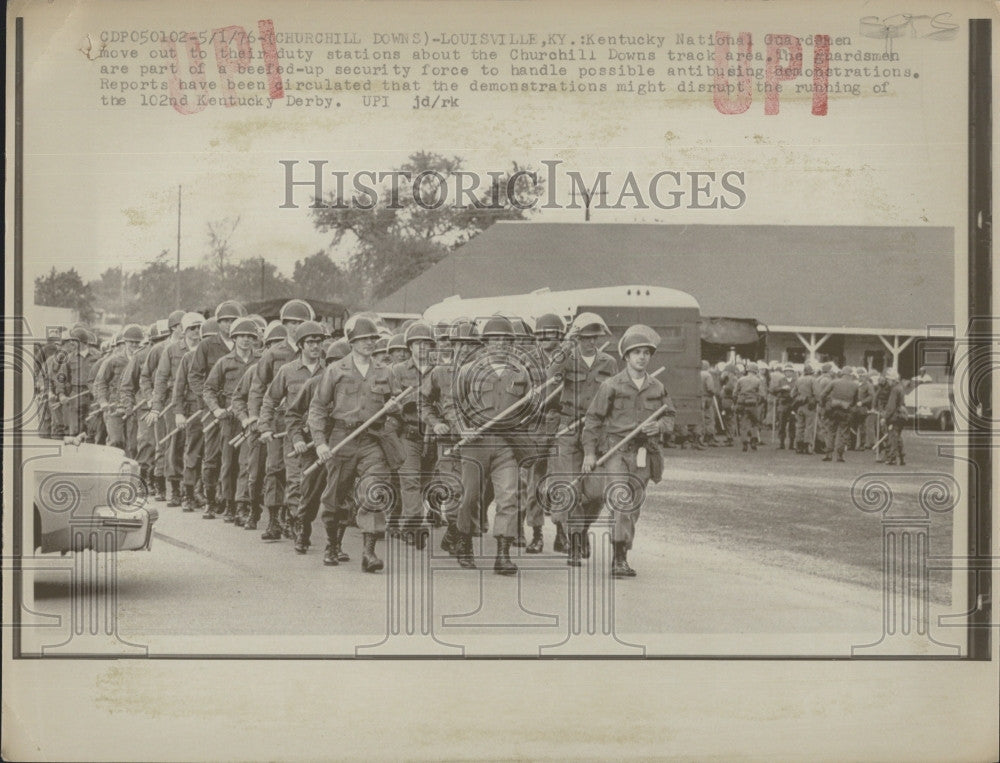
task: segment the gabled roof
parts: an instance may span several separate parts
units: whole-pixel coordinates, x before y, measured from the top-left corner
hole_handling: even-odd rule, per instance
[[[771,226],[498,222],[375,306],[375,310],[415,313],[453,294],[466,298],[525,293],[544,287],[556,290],[627,284],[662,286],[688,292],[700,303],[702,315],[755,317],[767,326],[906,329],[923,332],[929,324],[953,324],[954,229],[943,227]]]

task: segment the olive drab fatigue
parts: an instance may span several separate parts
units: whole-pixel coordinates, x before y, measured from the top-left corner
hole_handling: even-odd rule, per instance
[[[561,393],[557,393],[540,412],[542,419],[540,427],[531,427],[531,432],[524,438],[531,447],[525,452],[517,453],[520,470],[520,489],[519,518],[531,528],[543,527],[545,515],[543,501],[539,498],[538,487],[556,457],[555,435],[559,430]],[[572,351],[572,343],[565,343],[548,353],[537,345],[528,354],[528,368],[531,373],[531,384],[536,387],[551,378],[550,369],[562,362]],[[558,385],[554,383],[539,394],[539,404],[554,393]]]
[[[705,369],[700,371],[701,391],[701,397],[700,402],[702,414],[701,428],[704,438],[714,438],[716,434],[716,415],[715,410],[716,402],[719,392],[717,380],[710,370]]]
[[[896,464],[897,458],[902,465],[905,457],[902,436],[902,430],[908,420],[905,407],[905,392],[901,382],[889,382],[885,384],[887,390],[880,408],[880,415],[885,424],[884,434],[888,435],[886,439],[885,464]]]
[[[172,402],[174,383],[181,359],[190,351],[183,336],[180,340],[169,339],[164,350],[160,356],[153,374],[153,396],[152,409],[162,413],[157,423],[157,440],[161,439],[174,429],[175,413],[182,412],[173,407],[167,412],[167,405]],[[171,480],[178,480],[182,478],[184,470],[184,458],[187,429],[181,429],[163,444],[164,454],[164,475]]]
[[[600,386],[618,373],[618,363],[612,356],[604,352],[597,352],[590,363],[575,349],[560,362],[550,367],[550,375],[560,380],[564,387],[558,398],[559,406],[559,431],[569,428],[567,432],[556,439],[556,455],[548,472],[560,481],[571,480],[580,474],[584,456],[584,450],[582,442],[583,419]],[[583,480],[583,490],[578,491],[572,504],[560,512],[561,507],[551,507],[553,522],[569,521],[573,524],[587,525],[600,514],[602,503],[602,494],[596,485],[592,491],[586,490],[594,480],[588,477]]]
[[[288,338],[267,348],[261,356],[254,373],[248,398],[248,410],[251,418],[259,419],[264,396],[278,369],[286,363],[298,358],[298,349]],[[266,453],[264,485],[264,503],[268,508],[280,507],[285,501],[284,445],[282,440],[272,440],[264,445]],[[284,429],[283,407],[278,407],[275,411],[273,425],[278,432]]]
[[[852,441],[850,429],[852,412],[857,404],[859,396],[859,385],[853,378],[843,377],[834,380],[823,392],[819,402],[834,431],[830,448],[835,449],[838,457],[842,457],[848,444]]]
[[[193,352],[187,373],[189,386],[196,396],[203,402],[204,388],[205,381],[218,360],[232,351],[235,343],[223,339],[221,335],[213,335],[202,340]],[[207,495],[216,489],[222,458],[222,426],[208,427],[211,417],[205,417],[202,428],[202,459],[201,475],[203,486]]]
[[[595,457],[607,452],[658,410],[666,405],[659,421],[661,435],[671,434],[676,410],[662,383],[647,374],[638,388],[625,369],[601,384],[587,411],[581,439],[585,455]],[[615,488],[625,481],[637,480],[644,489],[650,479],[658,483],[662,473],[662,460],[658,438],[639,434],[613,455],[599,470],[603,480],[602,497],[607,497],[613,520],[612,541],[625,543],[627,549],[631,549],[634,541],[636,524],[640,516],[641,506],[633,500],[621,505],[615,505],[615,496],[639,495],[643,492],[630,485],[623,491]],[[639,466],[639,450],[646,448],[647,457],[645,466]]]
[[[202,402],[189,383],[189,369],[195,350],[193,349],[183,355],[176,371],[172,396],[172,413],[184,415],[187,420],[184,428],[185,438],[182,479],[184,485],[193,488],[199,479],[202,465],[203,443],[201,415],[202,411]]]
[[[433,367],[420,368],[413,357],[391,365],[392,395],[396,396],[411,388],[409,395],[401,401],[399,441],[402,447],[403,459],[397,470],[400,488],[401,508],[401,518],[404,525],[419,524],[424,518],[424,492],[434,468],[435,454],[425,441],[424,430],[419,419],[420,392]]]
[[[82,347],[80,351],[68,354],[60,370],[63,380],[60,391],[64,398],[61,405],[66,435],[75,436],[85,431],[87,418],[90,411],[92,395],[90,385],[96,372],[94,367],[100,359],[96,353],[86,347]]]
[[[322,359],[318,359],[312,368],[306,365],[300,357],[282,365],[267,388],[261,404],[258,428],[259,432],[271,432],[277,434],[275,427],[278,409],[286,411],[288,401],[294,399],[309,380],[324,373],[324,365]],[[294,440],[287,435],[281,440],[285,478],[285,495],[283,501],[292,513],[296,513],[301,502],[302,470],[302,459],[294,448]],[[282,426],[287,426],[287,420],[284,414],[280,417]]]
[[[753,373],[749,373],[736,381],[735,388],[737,427],[744,443],[755,443],[760,441],[760,418],[760,406],[766,395],[764,383],[760,377]]]
[[[450,447],[458,440],[458,434],[461,430],[461,423],[457,417],[457,409],[452,400],[454,378],[457,371],[457,365],[449,363],[435,365],[424,377],[419,393],[418,411],[433,448],[436,452],[435,472],[442,477],[442,483],[453,481],[460,484],[462,467],[457,455],[449,452]],[[457,522],[459,499],[457,494],[442,502],[440,507],[443,517],[449,522]],[[448,434],[440,435],[434,434],[434,426],[445,424],[450,430]],[[478,516],[476,518],[478,531]]]
[[[123,372],[129,361],[124,346],[119,346],[108,358],[99,370],[95,383],[95,391],[96,397],[103,410],[103,415],[108,434],[108,445],[124,449],[126,444],[119,383]]]
[[[101,357],[91,366],[88,384],[91,391],[91,404],[86,424],[88,439],[97,444],[106,444],[108,437],[104,416],[99,412],[99,403],[96,396],[96,390],[97,378],[103,367],[110,358],[110,354]]]
[[[147,346],[137,350],[129,360],[123,372],[119,383],[127,447],[126,452],[136,459],[144,469],[152,469],[155,453],[155,444],[152,440],[151,428],[139,421],[147,410],[148,398],[144,398],[140,392],[140,379],[142,366],[151,348]]]
[[[220,470],[217,480],[205,476],[209,469],[203,467],[203,480],[208,484],[218,484],[217,498],[228,502],[236,499],[236,483],[239,469],[238,454],[235,448],[229,442],[234,436],[242,431],[241,425],[229,408],[240,380],[255,359],[251,349],[242,357],[236,348],[220,358],[213,366],[203,385],[203,399],[206,407],[210,412],[222,408],[227,414],[204,436],[218,436],[220,452]],[[205,427],[216,418],[210,414],[206,421]]]
[[[395,426],[390,420],[393,416],[387,415],[340,450],[326,463],[327,481],[322,497],[322,520],[325,525],[346,523],[349,505],[357,483],[358,506],[357,525],[365,534],[385,531],[387,514],[392,504],[381,499],[392,494],[392,476],[379,435],[386,426]],[[391,396],[391,381],[389,367],[378,368],[372,360],[364,376],[355,363],[353,355],[348,355],[325,369],[309,407],[307,422],[313,442],[322,443],[324,436],[329,447],[333,448],[379,410]]]
[[[140,371],[139,388],[141,393],[148,404],[140,414],[143,419],[150,410],[154,410],[155,373],[158,367],[160,357],[164,354],[171,340],[169,337],[156,342],[147,354]],[[160,417],[149,426],[149,435],[152,440],[154,449],[153,462],[153,476],[158,477],[166,477],[166,448],[168,443],[160,444],[160,440],[170,431],[166,426],[167,419]],[[140,429],[145,423],[140,419]]]
[[[327,469],[319,468],[306,475],[305,473],[317,460],[314,446],[300,456],[300,464],[304,475],[300,489],[301,497],[298,506],[291,507],[299,527],[304,534],[304,538],[307,542],[311,535],[311,525],[318,515],[321,499],[326,485]],[[297,442],[305,443],[314,442],[309,432],[307,419],[311,402],[318,386],[323,377],[321,373],[308,380],[293,398],[287,402],[285,411],[286,439],[290,439],[293,445]]]
[[[878,414],[876,408],[876,387],[869,378],[865,377],[860,383],[858,407],[862,415],[860,426],[861,435],[860,442],[860,449],[864,450],[873,447],[878,439],[876,435]]]
[[[814,378],[814,395],[817,401],[817,424],[816,428],[817,438],[817,444],[825,451],[831,451],[833,446],[833,438],[832,433],[834,428],[826,412],[819,403],[834,381],[832,374],[828,372]]]
[[[793,447],[795,440],[795,424],[792,400],[794,388],[794,379],[790,379],[785,373],[776,371],[772,376],[769,391],[774,400],[775,410],[774,418],[775,424],[775,436],[779,444],[779,448],[784,448],[787,442],[789,447]]]
[[[51,424],[51,433],[53,437],[63,437],[66,433],[66,427],[64,421],[64,413],[57,397],[57,388],[60,382],[60,369],[67,354],[62,348],[58,348],[45,360],[45,383],[46,403],[49,413],[49,417]]]
[[[813,376],[809,374],[804,374],[795,381],[793,399],[796,420],[795,437],[797,446],[803,448],[812,447],[811,439],[817,410],[817,402],[814,392]]]
[[[253,506],[252,518],[258,519],[262,498],[262,488],[264,472],[264,459],[265,451],[262,447],[256,432],[252,431],[245,432],[246,436],[239,448],[239,471],[237,479],[236,498],[237,502],[247,502]],[[241,378],[233,395],[231,406],[236,422],[241,422],[249,418],[248,403],[249,391],[260,353],[255,351],[254,359]]]

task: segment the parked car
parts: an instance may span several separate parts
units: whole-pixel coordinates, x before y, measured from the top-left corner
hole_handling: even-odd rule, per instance
[[[138,462],[126,457],[122,449],[85,443],[76,445],[26,434],[22,440],[23,466],[25,495],[32,495],[33,548],[42,552],[66,552],[88,549],[105,552],[149,549],[158,512],[151,504],[149,492],[141,479]]]
[[[954,421],[953,412],[953,403],[951,397],[951,385],[946,383],[922,383],[906,394],[905,401],[906,408],[911,420],[919,426],[929,423],[935,428],[943,431],[951,429]]]

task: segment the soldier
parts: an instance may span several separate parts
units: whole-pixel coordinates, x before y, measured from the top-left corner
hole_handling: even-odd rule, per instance
[[[140,349],[132,356],[121,377],[120,390],[128,429],[134,430],[135,458],[139,462],[141,479],[156,491],[155,496],[156,500],[165,500],[165,495],[160,492],[159,482],[154,477],[156,445],[153,429],[146,417],[146,408],[151,404],[152,384],[148,377],[143,381],[142,374],[150,353],[155,347],[160,347],[168,335],[166,318],[153,324],[150,328],[149,338],[151,343]]]
[[[619,355],[626,365],[625,369],[601,384],[586,413],[582,440],[585,453],[582,468],[584,475],[594,471],[600,450],[606,454],[637,429],[640,433],[605,461],[602,475],[606,486],[601,495],[610,495],[610,488],[625,474],[638,481],[644,489],[649,480],[658,483],[662,476],[662,458],[659,448],[660,439],[671,432],[676,411],[662,384],[647,373],[647,367],[660,342],[660,337],[650,328],[641,324],[632,326],[624,333],[619,343]],[[612,577],[634,577],[637,573],[628,565],[627,555],[633,546],[636,526],[642,506],[636,504],[619,510],[612,506],[613,520],[612,537],[614,556],[611,572]]]
[[[376,341],[371,357],[376,368],[387,368],[391,365],[390,361],[388,348],[390,336],[387,334],[382,334]]]
[[[67,433],[57,391],[62,382],[60,378],[60,370],[71,349],[71,344],[68,337],[62,337],[63,328],[59,328],[58,335],[54,332],[50,334],[50,338],[59,342],[53,341],[46,346],[43,380],[43,384],[51,436],[55,438],[62,438]]]
[[[176,427],[184,434],[183,469],[182,477],[184,492],[183,512],[190,513],[196,510],[196,485],[200,477],[203,449],[201,398],[189,384],[189,369],[195,352],[203,339],[217,335],[218,327],[214,318],[203,321],[202,316],[196,313],[187,313],[181,322],[185,330],[185,345],[189,350],[182,356],[175,373],[171,403]]]
[[[787,440],[789,449],[793,449],[795,442],[795,434],[794,413],[792,401],[795,379],[794,365],[787,363],[783,366],[782,373],[775,371],[771,375],[770,393],[774,401],[775,409],[774,417],[775,425],[775,435],[778,440],[778,449],[785,449]]]
[[[795,448],[797,454],[808,454],[812,452],[813,444],[810,440],[813,436],[817,404],[814,388],[814,366],[808,360],[804,365],[802,374],[795,382],[793,397],[793,405],[795,412],[796,423],[795,432],[796,439]]]
[[[760,441],[759,432],[760,423],[759,418],[761,404],[766,394],[764,383],[760,376],[757,364],[752,361],[747,368],[747,373],[737,380],[735,388],[737,427],[741,434],[743,452],[747,452],[748,448],[756,451]]]
[[[857,406],[859,394],[859,386],[852,376],[840,370],[831,384],[821,393],[820,404],[825,416],[833,428],[833,440],[825,455],[823,460],[827,462],[832,461],[834,449],[836,451],[838,462],[844,462],[844,452],[851,437],[850,427],[852,410]]]
[[[398,396],[408,389],[412,390],[402,402],[401,417],[402,423],[399,435],[404,458],[398,470],[400,486],[401,508],[400,526],[404,529],[404,542],[416,544],[419,549],[423,549],[427,538],[423,505],[424,489],[433,470],[436,455],[425,439],[420,420],[420,392],[433,369],[432,357],[435,345],[432,328],[427,322],[417,321],[410,325],[403,336],[405,359],[391,364],[392,394]],[[393,351],[390,347],[390,358]]]
[[[550,374],[562,382],[563,387],[558,399],[560,415],[553,465],[549,472],[561,475],[581,474],[584,458],[584,448],[582,438],[583,419],[592,401],[602,384],[618,374],[618,364],[612,356],[598,349],[598,341],[611,333],[603,319],[594,313],[584,312],[575,317],[569,333],[575,345],[561,361],[550,368]],[[568,553],[567,565],[581,567],[583,558],[590,558],[588,527],[600,513],[603,503],[603,494],[595,499],[588,499],[583,491],[571,493],[574,502],[565,511],[552,512],[552,520],[556,525],[558,532],[552,549],[558,553]]]
[[[140,371],[139,387],[148,403],[148,410],[143,414],[139,425],[141,430],[144,425],[149,428],[149,436],[154,444],[153,463],[153,478],[157,493],[157,500],[167,501],[167,480],[169,476],[166,455],[166,443],[159,442],[167,433],[166,421],[158,413],[156,417],[149,416],[155,405],[155,376],[160,360],[170,343],[174,342],[181,334],[180,322],[183,316],[183,311],[175,310],[161,324],[158,320],[158,332],[160,336],[149,351]],[[174,506],[180,506],[179,496],[175,490],[173,494]]]
[[[204,384],[207,376],[219,359],[233,351],[235,345],[228,332],[236,319],[244,317],[246,312],[241,304],[228,299],[216,307],[215,316],[218,331],[216,335],[203,338],[192,355],[187,374],[187,383],[193,393],[204,403]],[[201,478],[205,501],[202,519],[213,519],[215,514],[221,514],[223,510],[217,500],[217,489],[222,457],[222,426],[209,427],[209,408],[203,413]]]
[[[410,359],[410,351],[406,344],[405,335],[405,330],[402,330],[397,333],[393,334],[389,340],[388,345],[389,358],[390,364],[404,363]]]
[[[897,459],[900,466],[905,466],[902,430],[908,420],[905,405],[905,392],[901,383],[898,371],[894,368],[890,368],[884,372],[883,386],[887,391],[882,400],[879,412],[883,431],[887,434],[885,461],[886,465],[896,465]]]
[[[831,434],[832,428],[827,416],[822,407],[818,405],[816,417],[814,453],[827,453],[832,451],[833,442]],[[814,396],[818,402],[833,382],[837,367],[831,362],[824,362],[821,367],[821,373],[814,378]]]
[[[63,423],[65,427],[67,436],[75,437],[85,431],[87,418],[90,410],[91,392],[88,384],[91,379],[92,369],[99,359],[89,346],[90,333],[85,327],[76,326],[69,333],[70,346],[60,367],[56,381]]]
[[[346,321],[345,330],[351,346],[351,354],[326,368],[310,404],[307,421],[318,459],[326,465],[327,481],[322,497],[322,518],[327,536],[324,564],[330,566],[338,565],[337,552],[341,526],[347,522],[347,508],[355,482],[371,478],[384,481],[391,477],[378,432],[387,424],[380,420],[334,454],[331,450],[381,409],[391,396],[390,370],[377,368],[372,358],[372,352],[379,335],[374,320],[362,316]],[[384,511],[365,502],[358,510],[357,523],[363,533],[364,550],[361,569],[366,572],[377,572],[383,568],[383,561],[377,556],[375,547],[378,535],[385,530],[386,520]]]
[[[326,338],[325,329],[316,321],[307,321],[296,327],[295,342],[299,350],[299,358],[280,367],[266,391],[261,407],[258,429],[261,441],[267,443],[275,436],[274,413],[277,408],[294,399],[309,379],[321,375],[324,367],[321,361],[323,343]],[[283,441],[285,481],[285,502],[292,514],[289,522],[294,529],[301,502],[302,469],[301,458],[309,448],[302,437],[290,437],[286,427]],[[268,527],[262,536],[263,540],[278,540],[281,536],[281,529],[278,523],[278,511],[270,506]]]
[[[91,392],[91,406],[85,423],[88,439],[96,444],[107,444],[107,431],[101,409],[95,394],[97,377],[103,367],[109,360],[113,341],[106,341],[100,344],[99,357],[91,367],[87,385]]]
[[[727,363],[724,367],[720,379],[721,388],[720,401],[720,414],[723,420],[726,439],[725,446],[732,446],[737,432],[735,409],[736,405],[735,391],[736,383],[740,376],[734,363]]]
[[[124,407],[120,392],[120,384],[121,376],[130,359],[138,349],[144,334],[143,329],[138,324],[130,324],[122,330],[114,350],[109,356],[107,362],[102,365],[95,380],[95,394],[103,414],[108,434],[108,445],[124,449],[126,445],[124,423]]]
[[[879,375],[873,370],[868,373],[861,372],[859,382],[859,402],[858,406],[861,416],[860,429],[861,433],[860,448],[866,450],[873,447],[878,439],[876,435],[878,414],[876,408],[875,398],[879,382]]]
[[[217,431],[220,447],[220,474],[217,485],[217,497],[220,507],[224,507],[224,520],[231,523],[236,519],[236,482],[239,468],[238,455],[230,440],[242,430],[230,406],[240,380],[255,359],[253,349],[260,336],[257,324],[250,318],[240,318],[232,323],[229,335],[234,344],[233,349],[215,362],[203,385],[203,400],[214,421],[210,420],[203,431],[206,438]],[[215,517],[206,511],[202,518],[210,519]]]
[[[285,341],[275,343],[263,353],[256,367],[248,398],[248,410],[251,426],[256,425],[266,390],[281,366],[297,357],[299,352],[294,339],[294,333],[298,326],[306,321],[315,320],[315,314],[310,304],[304,300],[294,299],[284,303],[278,317],[286,331]],[[292,537],[291,524],[288,520],[288,507],[285,501],[284,449],[282,441],[273,439],[262,446],[266,448],[264,487],[264,504],[269,512],[273,508],[277,509],[280,523],[286,524],[281,533]],[[274,413],[273,426],[279,431],[284,429],[283,407],[279,407]]]
[[[712,373],[710,363],[706,360],[701,361],[700,379],[701,391],[700,404],[702,413],[700,441],[702,445],[717,446],[716,437],[716,410],[719,391],[717,379]]]

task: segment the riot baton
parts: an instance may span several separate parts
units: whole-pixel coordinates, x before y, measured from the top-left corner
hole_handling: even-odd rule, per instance
[[[416,389],[412,386],[406,388],[403,392],[386,402],[376,413],[350,433],[346,437],[330,450],[328,458],[332,456],[350,442],[357,438],[390,410],[398,404],[398,402]],[[318,460],[314,464],[302,472],[303,476],[307,476],[317,470],[324,461]]]
[[[668,403],[661,406],[614,446],[610,449],[596,461],[594,468],[595,470],[606,462],[613,455],[623,448],[629,442],[638,435],[647,424],[655,421],[661,416],[670,408],[670,404]],[[581,480],[585,475],[580,473],[570,484],[571,487]]]
[[[717,397],[713,394],[712,398],[714,409],[718,419],[721,431],[721,434],[729,434],[727,429],[720,410]]]
[[[160,411],[157,418],[161,418],[168,411],[172,408],[173,408],[173,404],[172,402],[167,405],[166,405],[162,411]]]
[[[555,437],[559,437],[569,433],[575,429],[585,418],[584,414],[569,424],[554,435]],[[665,367],[661,367],[656,371],[650,374],[651,378],[657,376],[665,370]]]

